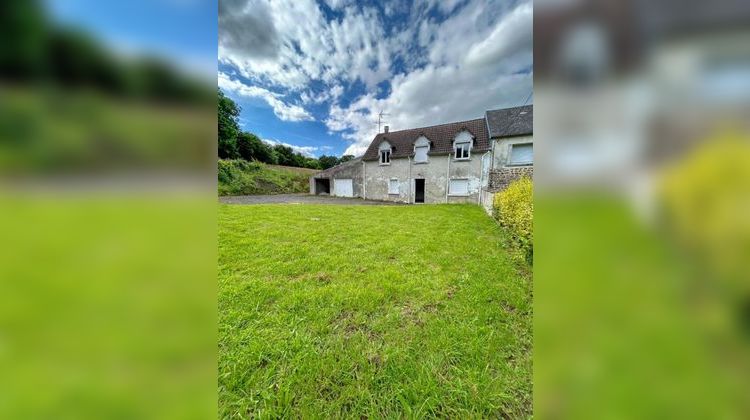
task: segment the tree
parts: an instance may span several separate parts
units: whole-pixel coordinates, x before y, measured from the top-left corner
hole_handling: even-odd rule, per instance
[[[305,157],[303,165],[303,167],[311,169],[322,169],[321,167],[318,159],[311,157]]]
[[[0,73],[3,79],[26,80],[40,76],[46,68],[45,62],[49,24],[44,14],[43,3],[39,0],[26,0],[22,1],[5,1],[0,4],[0,30],[3,36],[0,45]]]
[[[264,143],[265,149],[264,149],[267,154],[267,160],[263,161],[269,164],[277,165],[279,164],[279,160],[278,155],[274,149],[270,146]]]
[[[240,132],[239,124],[238,120],[241,108],[233,101],[229,98],[225,96],[221,89],[218,89],[218,157],[224,159],[231,159],[239,157],[237,146],[237,137]]]
[[[278,158],[271,146],[264,142],[259,140],[257,148],[255,151],[255,156],[257,160],[270,164],[278,164]]]
[[[237,150],[240,158],[249,161],[255,160],[262,161],[259,157],[259,150],[263,147],[263,143],[258,137],[251,133],[241,132],[237,137]]]
[[[326,169],[330,168],[339,164],[339,159],[335,156],[333,156],[321,155],[318,160],[322,169]]]
[[[290,147],[279,144],[273,145],[273,149],[276,153],[278,157],[278,164],[286,166],[297,166],[293,150]]]
[[[239,157],[245,160],[249,161],[253,160],[269,164],[278,164],[278,159],[277,155],[271,146],[259,138],[254,134],[246,132],[241,132],[237,137],[237,148]]]
[[[339,163],[342,163],[350,161],[356,157],[353,155],[344,155],[339,159]]]

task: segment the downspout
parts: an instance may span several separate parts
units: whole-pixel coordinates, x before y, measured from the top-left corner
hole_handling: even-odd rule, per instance
[[[450,165],[452,158],[451,160],[451,155],[449,152],[448,157],[448,161],[446,177],[446,191],[445,195],[446,205],[448,202],[449,189],[450,181]]]
[[[366,198],[366,163],[364,159],[362,160],[363,170],[363,197],[362,197],[364,201]]]
[[[480,186],[478,198],[478,203],[481,207],[483,204],[483,185],[485,165],[485,159],[488,154],[490,154],[491,150],[489,150],[482,156],[481,161],[480,183]]]
[[[491,139],[490,141],[491,161],[490,169],[492,169],[493,164],[494,166],[495,158],[495,139]]]
[[[408,156],[409,164],[408,177],[409,189],[408,187],[409,194],[408,199],[408,203],[412,204],[412,181],[411,176],[412,178],[411,171],[412,169],[411,158],[412,157]]]

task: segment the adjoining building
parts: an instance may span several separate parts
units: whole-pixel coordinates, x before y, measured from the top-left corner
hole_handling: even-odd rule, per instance
[[[495,193],[504,189],[514,180],[524,176],[533,177],[533,105],[487,111],[485,117],[492,146],[492,165],[487,184],[484,189],[482,203],[491,212],[492,200]]]
[[[313,175],[310,179],[310,190],[311,194],[322,195],[330,195],[342,197],[363,197],[362,184],[362,166],[361,158],[357,158],[327,169]]]
[[[488,111],[483,118],[390,132],[387,126],[384,133],[377,134],[362,157],[318,173],[310,179],[311,193],[410,203],[475,203],[490,208],[493,195],[519,176],[533,176],[533,105]]]

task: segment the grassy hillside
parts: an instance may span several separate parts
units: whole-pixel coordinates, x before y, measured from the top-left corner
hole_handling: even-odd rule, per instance
[[[105,173],[134,171],[138,173],[169,170],[192,171],[210,169],[211,160],[207,159],[207,152],[214,142],[216,114],[215,105],[193,108],[142,103],[115,99],[92,92],[0,85],[0,170],[5,174]]]
[[[221,205],[219,212],[219,362],[219,418],[525,418],[531,415],[532,295],[526,266],[518,267],[502,246],[504,234],[477,205],[427,205],[421,206]]]
[[[295,168],[273,165],[268,165],[257,162],[249,162],[242,160],[219,160],[218,165],[218,195],[251,195],[297,193],[304,193],[309,191],[309,177],[318,170],[299,168]]]
[[[303,168],[290,166],[276,165],[266,165],[269,169],[273,169],[278,170],[287,171],[299,174],[303,174],[309,177],[309,176],[320,171],[317,169]]]

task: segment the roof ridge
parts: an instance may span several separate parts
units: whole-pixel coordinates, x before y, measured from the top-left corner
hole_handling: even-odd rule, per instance
[[[393,131],[390,131],[386,133],[379,133],[375,136],[380,136],[380,135],[397,133],[407,131],[423,130],[433,128],[449,125],[459,124],[472,122],[480,120],[485,120],[485,118],[483,117],[473,119],[457,121],[446,123],[439,124],[428,126],[405,129]]]
[[[532,107],[533,109],[534,104],[528,104],[524,105],[516,106],[512,107],[500,108],[486,110],[485,113],[501,111],[508,111],[520,108]]]

